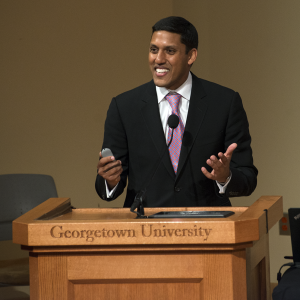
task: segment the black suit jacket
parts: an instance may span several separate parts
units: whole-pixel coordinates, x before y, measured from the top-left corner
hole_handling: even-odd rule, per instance
[[[229,197],[246,196],[251,194],[256,187],[258,170],[253,166],[252,151],[250,146],[251,140],[249,132],[247,117],[239,94],[230,89],[221,86],[198,78],[193,74],[193,79],[190,103],[182,144],[177,174],[175,175],[168,152],[160,117],[155,86],[152,81],[113,98],[108,111],[105,126],[103,148],[110,148],[117,159],[122,161],[123,169],[120,182],[112,199],[107,199],[105,189],[104,179],[98,174],[96,180],[96,190],[101,198],[108,201],[113,200],[123,193],[128,178],[127,196],[123,207],[130,207],[138,191],[147,187],[147,198],[144,202],[144,207],[172,207],[217,206],[230,205]],[[205,161],[213,154],[217,156],[218,152],[225,152],[228,146],[234,142],[239,145],[232,155],[231,166],[232,178],[226,189],[226,194],[221,195],[215,181],[205,178],[200,167],[205,166],[211,172],[210,168]],[[159,163],[158,170],[154,172]]]

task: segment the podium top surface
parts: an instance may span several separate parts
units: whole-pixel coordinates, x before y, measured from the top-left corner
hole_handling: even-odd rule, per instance
[[[108,208],[100,209],[94,208],[96,209],[75,209],[62,215],[52,217],[51,220],[60,221],[75,221],[84,220],[87,222],[93,221],[92,222],[98,221],[105,222],[113,222],[117,221],[122,222],[128,222],[129,220],[132,222],[140,222],[142,219],[138,219],[136,214],[130,212],[128,208]],[[233,210],[232,207],[207,207],[203,208],[195,207],[183,207],[179,208],[145,208],[145,217],[159,212],[168,211],[230,211],[234,211],[234,215],[227,217],[226,220],[238,220],[240,216],[248,208],[244,207],[240,207]],[[182,222],[187,222],[187,220],[182,218],[172,218],[172,221],[178,222],[179,220]],[[142,220],[144,221],[155,222],[162,221],[161,219],[159,220],[152,218]],[[212,219],[205,218],[205,222]],[[195,219],[200,220],[200,218],[193,218],[195,222]],[[169,221],[167,217],[164,221]],[[218,218],[218,222],[223,220]]]
[[[234,244],[251,242],[257,240],[282,217],[282,196],[263,196],[249,207],[212,207],[160,208],[145,208],[145,215],[150,215],[162,211],[197,211],[201,210],[212,211],[234,211],[233,215],[226,218],[200,218],[136,219],[136,214],[130,212],[128,208],[111,208],[73,209],[69,198],[51,198],[20,217],[13,222],[13,242],[19,244],[27,246],[62,246],[105,245],[125,245],[192,244]]]

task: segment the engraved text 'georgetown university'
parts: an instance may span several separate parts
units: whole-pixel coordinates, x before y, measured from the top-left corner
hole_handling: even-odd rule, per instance
[[[167,228],[166,224],[158,227],[154,225],[141,225],[140,230],[134,229],[106,229],[106,228],[95,230],[65,230],[63,226],[56,225],[51,228],[50,233],[51,237],[55,238],[78,239],[84,239],[88,242],[93,242],[97,238],[132,238],[141,237],[145,238],[154,237],[160,238],[173,237],[198,237],[206,241],[211,233],[212,229],[202,228],[195,225],[191,228],[181,229]]]

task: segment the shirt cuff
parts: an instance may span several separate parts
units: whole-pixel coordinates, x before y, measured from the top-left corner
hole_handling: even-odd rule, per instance
[[[225,183],[221,183],[217,181],[215,181],[217,185],[219,188],[219,194],[225,194],[226,190],[227,187],[232,177],[232,173],[230,171],[230,175],[227,179]]]
[[[106,180],[105,181],[106,191],[106,195],[108,199],[112,198],[116,189],[118,185],[118,184],[111,190],[109,190]]]

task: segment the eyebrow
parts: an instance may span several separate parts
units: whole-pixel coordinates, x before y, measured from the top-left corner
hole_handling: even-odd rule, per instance
[[[168,45],[163,48],[167,49],[172,48],[176,49],[178,48],[174,45]],[[150,47],[154,47],[159,48],[158,46],[154,44],[150,44]]]

